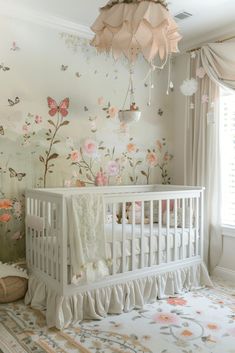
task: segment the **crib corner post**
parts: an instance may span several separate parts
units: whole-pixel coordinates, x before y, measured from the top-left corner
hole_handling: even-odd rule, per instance
[[[200,254],[202,261],[204,258],[204,187],[201,191],[200,208]]]
[[[68,277],[67,262],[68,236],[68,230],[67,213],[67,209],[66,200],[64,196],[62,196],[62,200],[61,204],[60,215],[59,239],[60,247],[60,285],[61,295],[65,295],[66,288],[68,284]]]

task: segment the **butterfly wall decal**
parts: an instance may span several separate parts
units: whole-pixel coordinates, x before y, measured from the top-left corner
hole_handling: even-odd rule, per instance
[[[10,50],[15,51],[19,51],[20,49],[17,45],[15,41],[13,41],[12,46]]]
[[[97,116],[93,117],[90,116],[89,119],[91,126],[91,132],[93,133],[97,132],[97,126],[96,122],[97,120]]]
[[[62,63],[61,67],[61,71],[66,71],[68,69],[68,65],[63,65]]]
[[[9,168],[10,176],[10,178],[16,178],[19,180],[17,181],[22,181],[22,180],[26,175],[26,173],[17,173],[13,168]]]
[[[161,116],[163,116],[164,113],[162,109],[160,108],[158,111],[158,115]]]
[[[75,75],[77,78],[81,78],[82,75],[78,72],[76,72]]]
[[[15,97],[15,100],[9,99],[8,98],[8,103],[10,107],[12,107],[17,104],[20,103],[20,98],[19,97]]]
[[[49,115],[53,117],[54,116],[58,113],[61,114],[62,117],[66,117],[68,114],[69,102],[69,98],[66,98],[61,101],[59,105],[57,103],[53,98],[49,97],[47,99],[49,109],[50,107],[49,114]]]
[[[10,68],[6,66],[2,63],[1,65],[0,63],[0,70],[5,71],[9,71],[10,69]]]
[[[89,110],[87,106],[84,106],[84,111],[87,112],[89,111],[87,110]]]
[[[0,129],[0,135],[4,135],[5,133],[3,126],[1,124]]]

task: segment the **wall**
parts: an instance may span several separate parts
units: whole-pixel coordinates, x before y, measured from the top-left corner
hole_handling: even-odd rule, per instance
[[[130,126],[121,125],[117,117],[117,112],[123,103],[128,83],[128,67],[125,61],[115,63],[111,57],[97,55],[94,49],[90,47],[88,41],[76,35],[62,33],[58,30],[2,16],[0,23],[1,38],[0,45],[0,186],[0,260],[9,261],[24,257],[25,244],[24,223],[24,197],[25,189],[34,187],[71,185],[84,186],[88,185],[144,183],[163,182],[167,183],[171,181],[170,175],[171,153],[172,148],[171,97],[166,97],[166,72],[155,74],[155,86],[152,90],[153,104],[148,106],[149,83],[144,81],[148,68],[145,62],[140,60],[135,68],[136,102],[142,109],[141,121]],[[65,100],[58,111],[56,105]],[[48,102],[47,97],[52,97]]]

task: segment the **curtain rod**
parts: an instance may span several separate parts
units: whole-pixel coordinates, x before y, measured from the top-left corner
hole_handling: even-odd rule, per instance
[[[214,42],[216,43],[222,43],[230,40],[235,38],[235,35],[232,36],[221,40],[218,40]],[[195,48],[187,51],[187,53],[189,53],[195,51],[196,51],[202,48],[202,46]]]

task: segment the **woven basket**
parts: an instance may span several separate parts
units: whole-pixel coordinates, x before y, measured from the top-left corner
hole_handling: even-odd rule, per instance
[[[20,277],[8,276],[10,277],[0,278],[0,303],[8,303],[16,301],[20,299],[25,298],[24,297],[26,293],[28,284],[28,280],[25,278]]]

